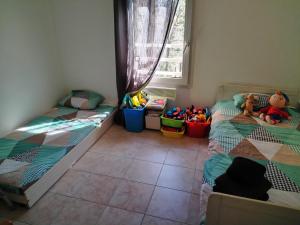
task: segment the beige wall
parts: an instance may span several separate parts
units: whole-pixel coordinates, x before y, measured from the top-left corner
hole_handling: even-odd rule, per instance
[[[54,26],[52,17],[48,3],[48,0],[1,0],[0,3],[0,137],[26,121],[50,109],[56,102],[63,92],[63,88],[60,67],[54,35]]]
[[[109,99],[117,99],[115,71],[114,32],[113,0],[52,0],[58,41],[62,59],[63,70],[67,89],[88,89],[96,91],[102,94]]]
[[[194,0],[193,13],[192,33],[191,74],[191,82],[190,87],[180,88],[177,92],[177,100],[178,104],[185,105],[189,103],[208,105],[212,105],[215,101],[216,89],[223,82],[244,82],[257,84],[293,87],[300,87],[300,0]]]

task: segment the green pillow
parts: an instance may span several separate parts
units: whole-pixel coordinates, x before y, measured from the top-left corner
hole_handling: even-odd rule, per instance
[[[240,94],[237,94],[233,96],[234,104],[237,108],[241,108],[242,105],[245,101],[244,95]]]
[[[102,95],[92,91],[84,90],[74,90],[58,102],[60,106],[63,106],[70,107],[80,109],[86,109],[84,110],[94,109],[100,104],[104,101],[104,97]]]
[[[258,93],[252,93],[256,98],[255,97],[254,107],[257,111],[258,110],[261,108],[265,107],[269,105],[269,102],[270,94]],[[247,95],[251,93],[240,93],[233,96],[234,104],[236,107],[241,108],[241,106],[245,101]]]

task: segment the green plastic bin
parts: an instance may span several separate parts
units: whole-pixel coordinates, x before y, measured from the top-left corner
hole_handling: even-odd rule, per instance
[[[167,118],[162,115],[161,117],[162,125],[176,128],[182,128],[184,125],[185,120],[177,120],[169,118]]]

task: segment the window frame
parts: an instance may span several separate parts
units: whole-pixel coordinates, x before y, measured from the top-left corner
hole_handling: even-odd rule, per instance
[[[175,88],[178,86],[188,86],[189,76],[190,52],[191,37],[192,15],[192,8],[193,0],[184,0],[186,1],[185,14],[185,20],[184,41],[184,45],[185,47],[183,51],[182,72],[182,78],[163,78],[153,77],[148,85],[148,86],[153,87],[158,87]]]

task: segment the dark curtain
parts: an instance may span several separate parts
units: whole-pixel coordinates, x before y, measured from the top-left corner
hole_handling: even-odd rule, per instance
[[[127,81],[127,65],[128,45],[128,41],[127,8],[127,0],[114,0],[114,13],[115,35],[115,48],[116,70],[116,78],[118,97],[118,108],[122,103],[122,101],[126,93]],[[118,124],[123,124],[123,118],[122,111],[118,110],[115,116],[115,122]]]
[[[127,15],[127,0],[114,0],[114,13],[115,35],[115,47],[116,69],[116,79],[118,95],[118,104],[120,105],[126,93],[127,81],[127,66],[128,44],[128,27],[127,22],[128,24]]]
[[[114,0],[115,36],[116,71],[116,75],[119,103],[120,107],[125,94],[133,94],[144,88],[150,81],[158,64],[169,35],[177,7],[178,3],[178,0]],[[119,122],[121,116],[119,113],[117,116]]]

